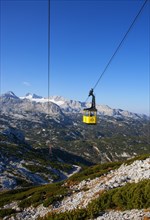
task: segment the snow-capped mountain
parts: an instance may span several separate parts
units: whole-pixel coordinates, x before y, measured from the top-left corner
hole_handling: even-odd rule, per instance
[[[43,154],[49,156],[48,149],[51,142],[53,147],[53,155],[56,160],[65,162],[73,165],[77,163],[85,166],[94,163],[101,163],[130,158],[136,155],[141,154],[148,153],[150,144],[149,139],[149,121],[133,113],[126,112],[122,110],[116,110],[104,105],[97,105],[98,113],[98,122],[96,126],[88,126],[82,123],[82,109],[88,106],[90,103],[79,102],[79,101],[67,100],[65,98],[56,96],[50,97],[49,100],[45,98],[33,95],[26,95],[26,97],[19,98],[14,93],[10,92],[0,97],[0,155],[3,159],[0,169],[2,169],[4,173],[3,179],[5,182],[5,169],[8,168],[7,164],[9,164],[9,169],[7,173],[9,178],[14,166],[16,166],[18,177],[20,172],[22,172],[23,166],[27,166],[32,168],[38,165],[41,166],[36,159],[37,156],[39,159],[43,158]],[[25,160],[29,157],[33,163]],[[34,161],[32,160],[35,153]],[[29,174],[25,169],[25,173]],[[8,156],[10,159],[8,162]]]
[[[9,91],[4,94],[2,94],[1,98],[4,99],[18,99],[20,98],[16,96],[12,91]]]
[[[30,94],[28,93],[25,97],[21,97],[19,98],[23,100],[26,99],[36,102],[41,103],[51,102],[54,103],[59,106],[64,113],[82,113],[84,108],[86,108],[90,107],[91,104],[88,102],[87,103],[79,101],[72,100],[68,100],[61,96],[52,96],[48,99],[49,98],[44,98],[40,96],[34,94]],[[118,109],[114,109],[110,107],[107,105],[103,105],[97,104],[98,115],[104,116],[108,116],[119,117],[119,118],[124,117],[128,117],[137,119],[140,118],[148,118],[146,117],[148,116],[135,113],[130,112],[126,110]]]
[[[35,94],[27,93],[25,96],[19,97],[21,100],[27,99],[28,100],[36,102],[44,103],[48,102],[48,99],[46,98],[42,98],[44,97]]]
[[[27,93],[25,96],[25,98],[30,99],[42,99],[42,96],[39,96],[35,94]]]
[[[37,112],[54,115],[62,115],[62,112],[59,106],[52,102],[48,102],[48,100],[34,94],[33,95],[28,93],[25,97],[20,97],[22,98],[17,97],[13,92],[10,92],[3,94],[0,99],[0,109],[2,112],[11,114],[24,112],[28,111]]]

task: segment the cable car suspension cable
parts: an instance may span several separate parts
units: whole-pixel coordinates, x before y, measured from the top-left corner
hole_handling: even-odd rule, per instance
[[[47,19],[48,25],[48,42],[47,40],[48,49],[47,53],[48,57],[47,62],[48,62],[47,66],[48,64],[47,68],[48,68],[47,70],[48,74],[47,79],[48,77],[48,104],[47,109],[48,107],[48,120],[50,117],[49,118],[50,114],[50,0],[48,0],[48,21]],[[49,150],[49,154],[52,154],[52,136],[51,127],[49,130],[49,138],[47,139],[50,139],[46,141],[46,145],[48,146]]]
[[[47,59],[48,65],[48,116],[49,118],[50,103],[49,99],[50,97],[50,0],[48,0],[48,43],[47,41],[48,45],[48,61]]]
[[[105,73],[107,69],[116,55],[122,45],[125,40],[127,36],[131,30],[137,19],[141,13],[144,7],[149,0],[145,0],[145,1],[141,7],[139,11],[132,22],[125,34],[124,36],[118,45],[116,49],[111,57],[108,62],[106,66],[98,79],[93,88],[93,90],[96,88],[99,83],[101,79]],[[86,102],[88,98],[87,98],[85,102]]]

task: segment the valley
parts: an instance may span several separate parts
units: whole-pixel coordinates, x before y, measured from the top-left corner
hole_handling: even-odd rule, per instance
[[[36,219],[43,216],[43,219],[69,219],[65,216],[78,216],[74,219],[88,219],[90,215],[96,219],[101,219],[98,210],[94,215],[94,210],[90,212],[92,205],[91,201],[96,199],[100,195],[102,191],[110,193],[112,189],[121,189],[129,183],[146,184],[142,186],[149,190],[150,169],[149,164],[150,142],[150,120],[148,116],[144,115],[140,115],[122,110],[111,109],[110,107],[98,105],[98,121],[97,125],[86,126],[82,121],[82,109],[90,104],[76,101],[66,100],[62,97],[52,97],[50,101],[39,96],[35,95],[18,98],[13,92],[8,92],[0,97],[0,172],[0,192],[1,196],[0,203],[0,216],[14,215],[16,220],[23,219]],[[131,205],[130,209],[139,209],[123,215],[131,215],[138,219],[139,214],[146,217],[146,213],[141,209],[148,208],[150,204],[144,203],[143,206],[137,205],[138,206]],[[106,215],[104,219],[109,219],[109,214],[105,210],[109,209],[109,206],[104,208],[98,206],[98,209]],[[53,211],[57,210],[58,214],[63,209],[64,214],[56,216]],[[50,213],[48,218],[44,217],[47,213]],[[93,202],[94,206],[97,207],[97,203]],[[122,215],[115,213],[111,215]],[[139,185],[133,187],[139,188]],[[149,217],[149,209],[147,214]],[[114,207],[121,207],[117,205]],[[134,176],[137,170],[136,176]]]
[[[61,97],[54,97],[49,100],[53,101],[48,104],[48,100],[36,95],[33,95],[34,99],[29,93],[26,97],[19,98],[14,95],[10,96],[7,93],[1,100],[0,122],[1,126],[0,129],[4,130],[10,127],[14,127],[22,131],[27,142],[35,148],[40,148],[44,149],[48,147],[49,142],[54,148],[58,148],[74,154],[94,163],[111,161],[123,159],[138,155],[138,154],[147,153],[150,151],[149,128],[149,117],[145,115],[140,115],[121,110],[110,109],[110,107],[97,105],[98,113],[98,122],[96,126],[92,125],[88,126],[82,123],[82,108],[89,105],[88,104],[70,100],[70,102]]]

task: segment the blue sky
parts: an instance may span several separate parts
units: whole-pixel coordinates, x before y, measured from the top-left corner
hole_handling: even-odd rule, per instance
[[[94,86],[116,48],[142,5],[144,1],[140,0],[75,0],[51,0],[51,12],[50,39],[51,43],[50,48],[50,95],[60,95],[70,99],[85,101],[88,95],[89,90]],[[47,39],[47,0],[38,0],[34,1],[30,0],[1,0],[1,94],[10,90],[19,96],[24,96],[28,91],[46,97],[48,93],[47,60],[47,52],[48,48]],[[113,108],[119,108],[139,113],[144,113],[149,114],[149,105],[150,79],[149,77],[150,67],[150,2],[149,0],[116,56],[95,89],[96,98],[97,104],[106,104]]]

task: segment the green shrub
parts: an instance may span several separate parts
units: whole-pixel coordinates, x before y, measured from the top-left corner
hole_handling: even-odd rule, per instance
[[[150,157],[150,154],[142,154],[144,155],[139,155],[135,157],[124,162],[125,164],[129,165],[133,163],[134,161],[139,160],[144,160]]]
[[[129,183],[122,187],[110,190],[106,192],[103,192],[98,198],[94,200],[88,205],[86,209],[77,209],[63,213],[49,213],[47,217],[41,218],[39,219],[48,220],[73,220],[92,219],[97,217],[101,211],[112,209],[126,210],[127,209],[141,209],[150,207],[150,180],[144,180],[138,183]]]
[[[55,200],[55,198],[51,196],[52,197],[47,198],[43,203],[43,206],[47,207],[52,204]]]
[[[39,220],[80,220],[87,219],[88,215],[87,217],[86,209],[78,209],[76,210],[68,211],[64,213],[58,213],[60,214],[54,213],[47,214],[49,215],[47,217],[39,218]]]
[[[0,218],[2,218],[6,216],[8,216],[12,214],[16,213],[16,210],[12,209],[1,209],[0,212]]]
[[[91,202],[88,207],[88,211],[91,213],[92,211],[93,215],[95,215],[100,211],[106,210],[109,209],[115,209],[115,208],[123,210],[130,209],[139,209],[146,208],[150,207],[150,180],[144,180],[138,183],[129,183],[122,187],[115,189],[110,190],[104,193],[97,199]]]
[[[6,192],[0,193],[0,206],[2,207],[6,204],[10,203],[13,201],[21,201],[19,204],[20,207],[24,208],[30,206],[30,205],[37,206],[37,205],[45,202],[46,205],[48,205],[48,199],[51,200],[48,198],[54,198],[55,202],[57,200],[61,200],[65,194],[66,195],[68,193],[68,189],[67,188],[62,186],[62,183],[57,183],[53,184],[49,184],[36,187],[28,188],[26,189],[14,190]]]
[[[111,170],[113,170],[119,167],[122,163],[123,162],[110,162],[112,163],[108,163],[96,165],[88,168],[79,173],[75,174],[68,179],[67,182],[68,183],[73,182],[77,183],[83,180],[90,179],[88,178],[92,179],[96,178],[108,173]]]
[[[19,207],[24,208],[31,206],[31,205],[38,204],[43,201],[43,197],[42,193],[37,193],[39,192],[36,193],[30,197],[27,198],[23,200],[19,203]]]

